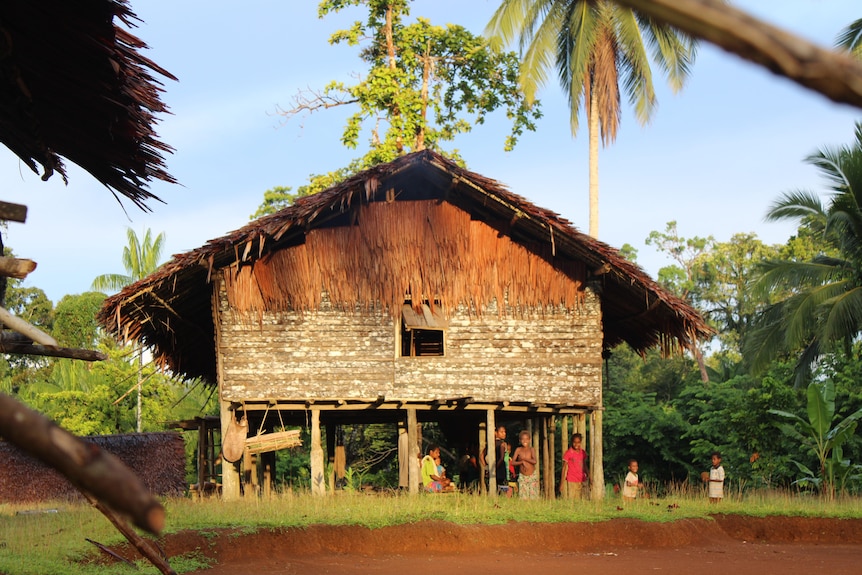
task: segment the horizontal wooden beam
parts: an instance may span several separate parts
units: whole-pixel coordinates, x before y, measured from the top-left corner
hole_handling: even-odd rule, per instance
[[[518,413],[539,413],[569,415],[580,414],[599,409],[595,406],[570,404],[530,403],[514,404],[510,402],[459,402],[455,400],[440,400],[430,399],[424,402],[397,400],[389,400],[381,403],[376,399],[337,399],[293,400],[289,399],[279,400],[268,399],[235,401],[233,403],[237,408],[252,411],[271,409],[291,411],[300,411],[308,409],[312,405],[323,412],[337,410],[343,412],[372,410],[376,409],[388,411],[412,409],[423,411],[457,412],[462,411],[484,411],[491,410]]]
[[[83,360],[86,361],[101,361],[109,359],[107,355],[99,351],[76,348],[68,348],[13,342],[6,342],[0,341],[0,353],[42,356],[56,357]]]
[[[12,221],[22,223],[26,222],[27,212],[27,206],[13,203],[0,201],[0,220],[7,221]]]
[[[37,267],[37,263],[33,260],[2,256],[0,259],[0,276],[11,277],[17,279],[23,279]]]

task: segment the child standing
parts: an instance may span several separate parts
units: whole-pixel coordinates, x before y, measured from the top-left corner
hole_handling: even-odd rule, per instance
[[[559,488],[561,496],[566,499],[582,499],[582,487],[586,478],[586,474],[585,470],[587,455],[586,451],[581,448],[582,438],[581,433],[576,433],[572,435],[570,448],[564,453]]]
[[[723,486],[725,477],[725,473],[721,461],[721,454],[716,451],[711,454],[712,467],[709,472],[708,481],[708,495],[711,503],[719,503],[723,498]]]
[[[622,498],[626,501],[634,501],[638,495],[638,491],[643,488],[639,481],[638,474],[638,462],[634,459],[630,459],[628,465],[628,472],[626,476],[624,486],[622,492]]]
[[[518,474],[518,494],[521,499],[539,499],[539,478],[536,472],[537,457],[535,451],[531,446],[531,440],[530,433],[525,430],[520,432],[519,437],[520,446],[515,451],[512,458],[512,463]]]

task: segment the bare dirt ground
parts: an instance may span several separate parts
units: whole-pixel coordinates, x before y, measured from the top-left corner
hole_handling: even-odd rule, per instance
[[[248,534],[235,530],[212,531],[205,536],[189,532],[169,535],[160,542],[169,557],[196,551],[217,563],[198,575],[291,575],[314,574],[435,575],[485,574],[502,575],[544,575],[579,572],[612,575],[647,573],[744,575],[832,573],[841,574],[862,573],[862,521],[797,517],[758,518],[718,514],[712,520],[692,519],[659,524],[623,518],[597,523],[545,524],[516,523],[488,526],[467,526],[431,521],[377,529],[335,526],[281,529]],[[120,553],[134,556],[127,548]]]

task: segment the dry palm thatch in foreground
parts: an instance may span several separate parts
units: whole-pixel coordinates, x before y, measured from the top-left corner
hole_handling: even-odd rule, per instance
[[[162,89],[156,75],[174,79],[172,75],[141,55],[138,50],[147,47],[142,41],[114,23],[115,19],[130,27],[136,19],[124,0],[87,0],[76,2],[57,0],[8,0],[0,3],[0,140],[37,174],[40,165],[46,180],[56,171],[65,179],[63,157],[83,168],[114,193],[129,199],[144,210],[148,200],[159,200],[146,187],[152,179],[175,182],[165,170],[163,154],[172,150],[158,139],[154,131],[155,115],[167,111],[159,96]]]

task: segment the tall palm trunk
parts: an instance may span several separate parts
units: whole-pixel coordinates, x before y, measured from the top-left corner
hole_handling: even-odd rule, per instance
[[[589,116],[589,236],[598,239],[599,210],[599,170],[598,166],[599,144],[599,113],[597,99],[597,90],[591,88],[588,114]]]
[[[142,387],[143,355],[143,346],[139,347],[138,359],[137,382],[137,395],[136,418],[136,430],[139,434],[142,430]]]

